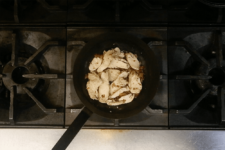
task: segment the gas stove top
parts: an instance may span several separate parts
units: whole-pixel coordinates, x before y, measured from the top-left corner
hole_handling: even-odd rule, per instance
[[[17,128],[67,128],[79,114],[84,106],[77,95],[73,83],[74,64],[78,54],[86,44],[99,35],[110,32],[127,33],[140,39],[153,50],[160,65],[160,84],[157,92],[151,103],[140,113],[132,117],[124,119],[109,119],[93,114],[82,128],[118,129],[224,129],[225,114],[224,101],[225,73],[225,52],[225,14],[223,1],[199,0],[124,0],[53,0],[0,0],[0,127]]]

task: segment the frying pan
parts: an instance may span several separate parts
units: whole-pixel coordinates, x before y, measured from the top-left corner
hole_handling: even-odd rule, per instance
[[[81,112],[76,118],[67,130],[54,147],[53,150],[61,150],[65,149],[70,143],[93,112],[99,115],[107,118],[118,119],[129,117],[136,114],[140,112],[148,106],[153,98],[158,88],[159,82],[159,70],[158,63],[156,59],[155,55],[148,45],[139,39],[131,35],[123,33],[107,33],[96,37],[84,46],[84,47],[78,55],[74,65],[74,71],[73,78],[74,82],[75,90],[79,98],[84,105],[85,106]],[[142,90],[138,96],[130,103],[117,106],[108,106],[107,104],[103,104],[95,100],[91,100],[86,89],[87,79],[85,79],[85,75],[89,73],[89,65],[93,58],[95,54],[102,54],[104,50],[108,50],[113,48],[118,47],[122,50],[130,52],[137,54],[139,60],[144,67],[144,80],[142,84]]]

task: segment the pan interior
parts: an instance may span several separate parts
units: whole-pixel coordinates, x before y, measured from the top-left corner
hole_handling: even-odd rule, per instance
[[[75,89],[80,99],[84,104],[88,108],[95,113],[102,116],[110,118],[125,118],[133,115],[139,112],[145,108],[150,103],[156,92],[158,86],[159,78],[159,74],[157,62],[154,54],[148,46],[140,40],[136,38],[129,35],[123,34],[114,34],[108,35],[103,35],[97,38],[90,43],[85,46],[78,56],[78,58],[75,63],[74,74],[74,83]],[[108,106],[107,104],[103,104],[95,100],[91,100],[86,89],[87,79],[85,79],[85,75],[89,73],[89,65],[93,58],[95,54],[102,54],[104,50],[108,50],[115,47],[119,47],[123,51],[131,52],[138,55],[138,59],[144,67],[144,80],[142,84],[143,87],[141,93],[130,103],[117,106]]]

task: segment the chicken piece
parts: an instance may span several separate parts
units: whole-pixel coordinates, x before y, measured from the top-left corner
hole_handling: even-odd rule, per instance
[[[122,71],[120,75],[117,77],[126,78],[127,78],[129,74],[130,73],[126,71]]]
[[[87,83],[86,87],[88,91],[89,95],[91,99],[95,99],[98,100],[98,88],[102,83],[102,81],[96,73],[89,73],[88,76],[89,81]]]
[[[95,80],[100,79],[99,75],[97,73],[93,72],[92,73],[88,73],[88,79],[91,80]]]
[[[106,103],[107,99],[108,101],[109,93],[109,78],[108,73],[109,72],[105,71],[101,73],[102,84],[99,86],[99,102],[104,103]]]
[[[125,57],[125,55],[122,51],[118,56],[118,57],[123,58]]]
[[[140,66],[140,67],[138,71],[136,71],[142,83],[144,79],[144,66]]]
[[[128,69],[130,66],[126,60],[124,59],[118,58],[114,58],[110,63],[108,67],[109,68],[115,68]]]
[[[90,97],[90,98],[94,100],[94,99],[97,100],[98,100],[98,90],[97,90],[100,85],[101,85],[102,81],[101,80],[99,81],[88,81],[86,86],[88,91],[88,93]]]
[[[106,69],[109,65],[111,61],[113,58],[113,56],[112,56],[115,51],[114,50],[110,50],[106,52],[104,51],[103,55],[103,59],[102,63],[98,69],[97,68],[97,72],[101,72]]]
[[[94,57],[92,61],[89,66],[89,70],[92,72],[99,68],[102,62],[102,58],[98,57]]]
[[[121,53],[119,48],[117,46],[114,50],[113,56],[115,57],[120,55]]]
[[[111,95],[120,89],[122,88],[119,86],[117,86],[113,84],[110,85],[109,94]]]
[[[135,71],[131,71],[131,73],[129,75],[129,81],[128,85],[130,89],[131,93],[137,94],[140,93],[141,89],[142,91],[142,86],[140,78],[138,75]]]
[[[133,101],[134,97],[134,94],[128,94],[119,98],[119,101],[123,101],[124,99],[125,103],[129,103]]]
[[[128,84],[128,81],[126,79],[119,77],[110,85],[115,86],[117,86],[122,87]]]
[[[133,69],[138,70],[139,70],[140,64],[140,63],[135,55],[131,53],[126,53],[125,56],[126,54],[126,58],[129,64]]]
[[[113,80],[113,82],[110,86],[110,95],[111,95],[117,91],[122,87],[128,84],[128,81],[123,78],[127,78],[127,77],[129,73],[130,72],[123,71],[117,78],[114,82]]]
[[[120,73],[120,70],[112,69],[108,69],[107,72],[108,70],[109,77],[109,81],[112,82],[115,80],[116,80]]]
[[[120,50],[117,46],[114,50],[115,51],[113,55],[114,57],[118,57],[123,58],[125,57],[125,54],[122,52]]]
[[[126,78],[127,78],[129,74],[130,73],[126,71],[122,71],[124,72],[121,72],[119,76],[117,78],[113,83],[116,85],[120,86],[124,86],[127,85],[127,80],[123,79]]]
[[[129,91],[129,87],[127,86],[125,87],[120,89],[114,93],[110,96],[108,97],[110,98],[114,98],[118,97],[121,93],[128,92]]]
[[[113,102],[113,100],[109,99],[105,102],[109,103],[107,102]]]
[[[123,100],[121,101],[107,101],[107,105],[111,106],[115,106],[120,105],[125,103],[125,101]]]

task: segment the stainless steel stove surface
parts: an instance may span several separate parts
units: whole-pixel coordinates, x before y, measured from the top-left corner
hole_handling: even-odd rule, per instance
[[[17,126],[58,126],[62,127],[64,124],[64,114],[63,107],[64,109],[65,78],[62,76],[65,76],[65,46],[61,45],[61,41],[65,40],[65,29],[61,28],[31,28],[28,27],[24,28],[0,28],[0,61],[1,65],[0,72],[1,70],[0,101],[0,126],[14,127]]]
[[[152,102],[149,106],[137,115],[126,119],[116,120],[104,118],[95,114],[94,113],[86,123],[84,127],[87,128],[130,128],[137,129],[147,128],[151,129],[156,128],[168,128],[168,117],[167,110],[168,106],[167,83],[167,48],[166,44],[167,36],[167,28],[68,28],[67,36],[67,43],[68,41],[67,50],[67,76],[71,75],[73,71],[73,65],[77,55],[82,48],[87,43],[92,39],[101,34],[109,32],[121,32],[130,34],[139,38],[145,42],[154,51],[157,56],[160,66],[161,78],[160,82],[160,86],[157,93]],[[66,86],[66,113],[65,115],[66,125],[70,125],[70,124],[79,113],[83,106],[76,94],[76,92],[74,88],[72,79],[67,79]]]

